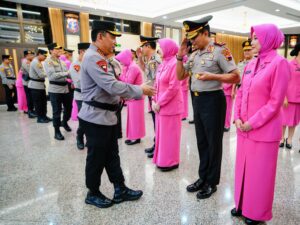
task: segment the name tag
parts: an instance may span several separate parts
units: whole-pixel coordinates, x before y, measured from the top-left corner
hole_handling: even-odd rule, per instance
[[[248,71],[245,71],[245,75],[248,74],[249,74],[253,71],[249,70],[246,70]]]

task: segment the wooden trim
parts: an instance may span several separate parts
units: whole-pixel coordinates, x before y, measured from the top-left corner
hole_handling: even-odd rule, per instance
[[[16,49],[11,50],[13,51],[13,56],[14,64],[16,66],[14,66],[16,78],[18,75],[19,68],[17,54]]]
[[[20,32],[20,41],[21,43],[25,43],[25,34],[23,22],[23,16],[22,11],[21,4],[17,4],[17,13],[19,22]]]

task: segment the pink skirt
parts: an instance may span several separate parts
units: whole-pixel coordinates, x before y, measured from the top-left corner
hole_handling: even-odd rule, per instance
[[[27,102],[26,96],[25,92],[24,87],[22,87],[18,86],[17,89],[17,98],[18,108],[20,111],[24,111],[26,112],[28,111]]]
[[[182,115],[182,119],[184,119],[188,117],[188,95],[189,91],[188,90],[184,90],[182,91],[183,99],[183,105],[184,111]]]
[[[283,107],[283,125],[286,126],[291,126],[289,127],[297,126],[299,124],[300,120],[300,103],[290,103],[289,101],[288,106],[289,107]]]
[[[140,100],[135,100],[127,101],[127,121],[126,136],[128,140],[134,140],[143,138],[145,135],[145,123],[144,104],[144,99]]]
[[[73,121],[77,121],[79,119],[77,117],[78,113],[78,109],[77,104],[75,100],[73,100],[72,105],[72,112],[71,117]]]
[[[164,167],[170,167],[179,164],[180,160],[180,153],[181,131],[181,114],[177,115],[169,116],[162,116],[156,113],[156,128],[155,145],[155,149],[153,161],[157,166]]]
[[[275,142],[260,142],[251,140],[240,135],[237,135],[237,146],[235,172],[235,191],[234,195],[236,208],[241,210],[244,217],[259,221],[269,221],[272,217],[272,209],[274,194],[278,150],[279,141]]]

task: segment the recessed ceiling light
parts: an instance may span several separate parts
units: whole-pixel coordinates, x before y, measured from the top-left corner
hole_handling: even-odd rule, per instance
[[[274,10],[277,12],[278,12],[281,10],[279,9]]]
[[[108,13],[107,11],[106,15],[110,15],[109,11]]]
[[[163,16],[163,19],[167,19],[167,16]]]

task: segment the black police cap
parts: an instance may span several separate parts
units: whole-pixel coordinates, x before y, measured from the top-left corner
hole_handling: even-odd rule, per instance
[[[14,59],[9,55],[6,54],[2,55],[2,60],[9,59],[13,60],[11,59]]]
[[[42,49],[38,49],[37,54],[38,56],[40,54],[46,56],[47,58],[48,54],[48,51]]]
[[[141,35],[140,34],[140,38],[141,46],[145,45],[147,43],[154,42],[158,40],[160,38],[156,37],[149,37]]]
[[[244,51],[247,50],[251,50],[252,49],[251,40],[252,39],[249,39],[247,40],[242,43],[242,46]]]
[[[195,21],[184,21],[183,24],[185,30],[187,34],[187,38],[190,39],[191,39],[197,36],[199,31],[203,29],[204,27],[208,26],[208,22],[214,17],[210,15],[208,16],[207,16]]]
[[[49,50],[57,49],[61,49],[63,48],[56,43],[52,43],[47,46]]]
[[[74,51],[74,50],[64,48],[64,51],[72,54]]]
[[[94,20],[92,23],[92,30],[97,30],[109,32],[111,34],[115,36],[121,36],[121,33],[117,31],[116,26],[116,24],[112,22],[108,21],[106,21]]]
[[[81,42],[83,43],[78,43],[78,50],[84,50],[89,48],[90,44],[91,43],[85,42]]]
[[[25,50],[24,52],[24,56],[27,56],[29,54],[35,54],[35,52],[31,50]]]
[[[297,56],[300,50],[300,42],[298,42],[295,46],[293,50],[290,52],[290,56]]]

